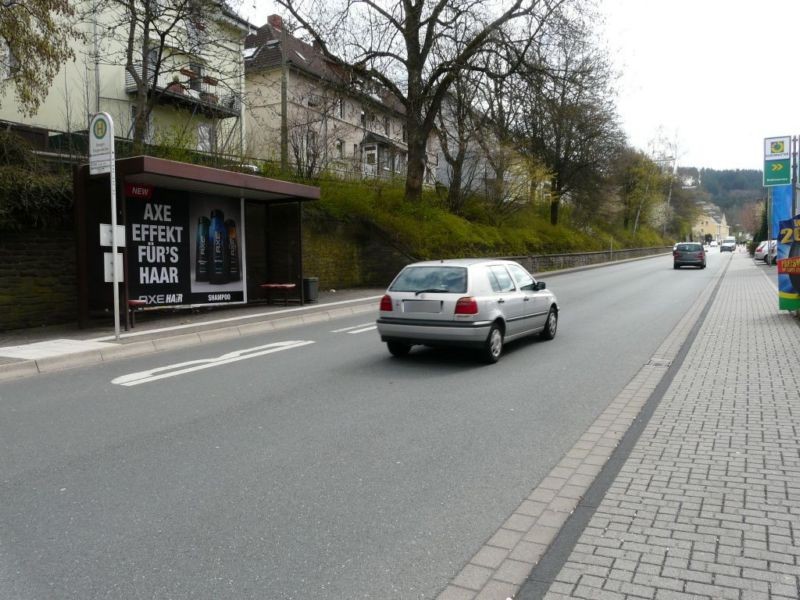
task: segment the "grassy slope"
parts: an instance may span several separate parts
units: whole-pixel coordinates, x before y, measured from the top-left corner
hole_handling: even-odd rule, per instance
[[[470,218],[466,219],[448,212],[433,191],[426,194],[420,203],[409,203],[404,200],[402,186],[379,183],[370,187],[361,182],[322,181],[321,185],[321,200],[311,208],[312,217],[349,222],[368,222],[385,232],[394,246],[419,259],[467,256],[503,256],[605,250],[613,242],[615,249],[667,245],[655,231],[643,227],[636,236],[606,223],[595,222],[590,231],[574,229],[564,225],[551,226],[546,215],[547,207],[528,207],[512,214],[498,217],[484,207],[474,206],[469,210]]]

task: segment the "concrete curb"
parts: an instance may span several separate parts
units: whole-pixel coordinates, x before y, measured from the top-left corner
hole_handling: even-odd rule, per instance
[[[333,320],[339,318],[374,312],[377,319],[377,310],[374,299],[365,299],[362,304],[325,310],[320,306],[314,306],[314,312],[275,318],[244,324],[233,325],[139,341],[121,344],[115,344],[101,350],[91,350],[32,360],[28,360],[0,365],[0,382],[28,377],[33,375],[49,373],[121,359],[136,357],[158,352],[187,348],[210,342],[217,342],[255,335],[298,326]]]

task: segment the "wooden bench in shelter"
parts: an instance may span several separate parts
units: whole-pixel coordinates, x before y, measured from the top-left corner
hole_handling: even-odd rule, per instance
[[[289,297],[289,293],[293,291],[297,288],[297,284],[293,283],[264,283],[259,286],[267,292],[267,302],[272,305],[273,301],[273,293],[276,292],[282,294],[284,305],[288,305]]]

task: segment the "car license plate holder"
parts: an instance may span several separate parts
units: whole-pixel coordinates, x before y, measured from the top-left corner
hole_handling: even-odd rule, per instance
[[[441,300],[404,300],[403,305],[403,311],[406,313],[421,313],[436,314],[441,313],[443,304]]]

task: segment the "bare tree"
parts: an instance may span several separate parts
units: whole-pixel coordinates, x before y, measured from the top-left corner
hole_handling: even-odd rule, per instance
[[[447,205],[449,210],[456,214],[460,214],[465,204],[475,193],[475,179],[480,165],[479,156],[480,152],[479,135],[481,116],[476,111],[474,100],[478,83],[468,72],[458,76],[439,113],[436,130],[441,150],[447,166]]]
[[[354,66],[356,77],[374,80],[393,93],[404,107],[408,140],[408,160],[405,189],[407,200],[420,199],[426,168],[426,143],[434,127],[442,102],[459,74],[471,68],[477,56],[491,45],[494,34],[506,23],[525,19],[528,39],[536,39],[552,15],[564,4],[575,0],[502,0],[491,5],[480,0],[310,0],[277,0],[317,42],[330,59],[343,61]]]
[[[337,137],[336,129],[329,130],[331,119],[338,105],[336,98],[310,92],[307,96],[294,98],[293,105],[303,107],[293,110],[288,120],[288,144],[292,154],[294,171],[297,176],[304,179],[312,179],[327,167],[337,144],[341,142]]]
[[[522,98],[508,91],[517,87],[519,79],[506,56],[496,53],[487,57],[483,65],[484,78],[478,92],[478,103],[482,108],[485,117],[479,124],[480,130],[477,138],[482,148],[485,166],[484,171],[485,195],[494,210],[501,213],[508,212],[518,207],[522,200],[519,184],[521,155],[517,148],[514,137],[515,128],[520,117]],[[514,51],[514,45],[506,43],[504,47],[506,51]],[[517,173],[511,172],[517,166]]]
[[[236,35],[243,37],[243,33],[230,34],[243,24],[219,0],[101,0],[100,9],[114,14],[113,23],[106,32],[109,51],[104,60],[125,66],[125,71],[135,87],[134,111],[132,118],[132,136],[135,151],[140,150],[153,132],[148,131],[152,112],[166,93],[198,93],[197,104],[211,115],[218,106],[221,93],[208,91],[210,86],[221,89],[232,106],[240,95],[242,67]],[[207,73],[201,72],[207,63],[214,63]]]
[[[623,228],[631,230],[635,234],[643,223],[648,221],[652,209],[664,201],[666,193],[666,183],[670,177],[652,159],[640,151],[628,148],[621,152],[614,165],[614,176],[622,208]]]
[[[624,138],[618,123],[612,89],[613,73],[605,54],[592,42],[588,27],[581,18],[563,22],[562,35],[530,48],[521,75],[522,84],[516,90],[523,95],[523,116],[519,124],[520,147],[532,157],[538,158],[552,174],[552,190],[550,204],[550,222],[554,225],[559,223],[559,209],[563,198],[571,194],[591,198],[586,192],[597,184],[598,177],[608,172],[608,167],[623,144]]]

